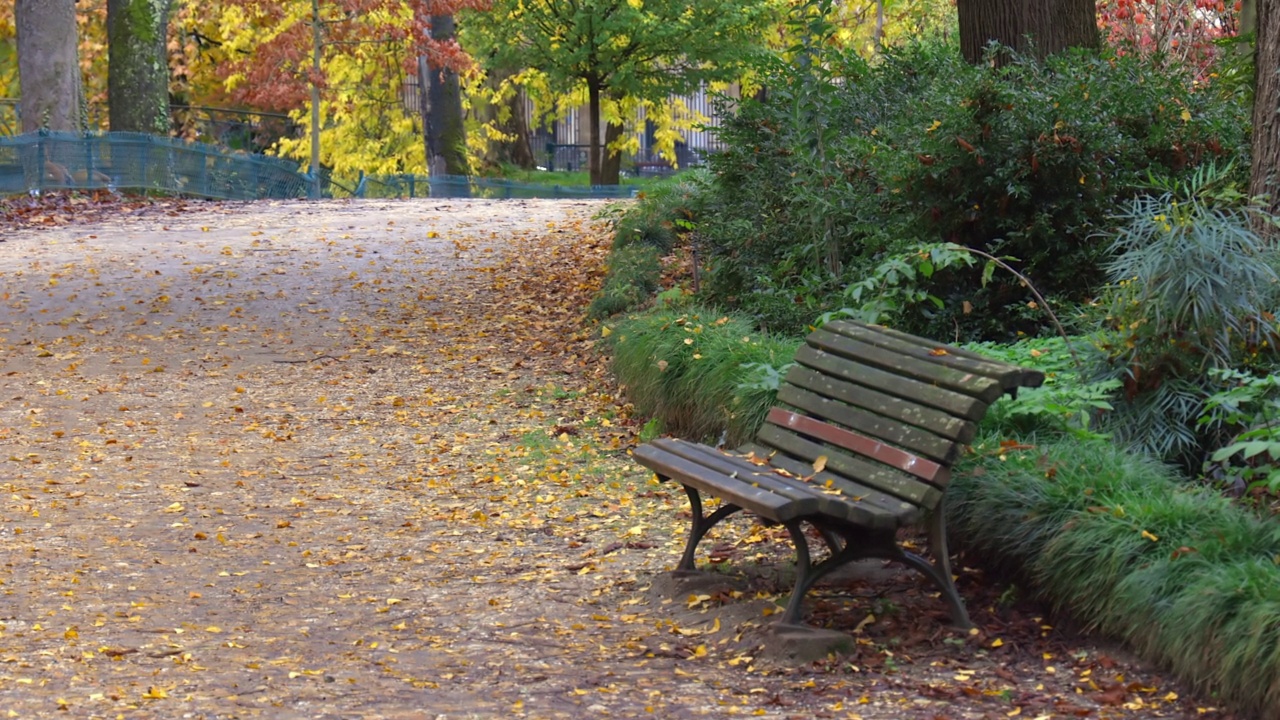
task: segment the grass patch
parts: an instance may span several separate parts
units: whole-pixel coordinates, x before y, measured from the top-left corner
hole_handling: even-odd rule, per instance
[[[713,187],[712,175],[704,169],[695,169],[655,183],[644,190],[636,203],[628,208],[618,221],[615,234],[615,249],[635,244],[651,245],[664,254],[670,253],[681,235],[696,228],[695,219],[701,214]]]
[[[650,301],[658,288],[661,272],[659,249],[648,245],[635,244],[617,248],[610,254],[607,275],[599,294],[594,298],[588,310],[588,317],[592,319],[602,319],[638,308]]]
[[[796,342],[755,334],[753,321],[739,316],[723,315],[706,308],[690,307],[679,309],[662,309],[628,318],[611,329],[614,372],[640,414],[660,418],[664,432],[714,441],[721,435],[731,446],[750,440],[774,400],[777,385],[753,381],[762,366],[777,368],[790,362],[796,348]]]
[[[1123,639],[1147,659],[1171,668],[1184,680],[1212,692],[1240,710],[1268,717],[1280,716],[1280,529],[1218,495],[1183,483],[1166,466],[1103,441],[1063,437],[1010,450],[990,440],[975,446],[979,452],[967,459],[947,494],[948,514],[954,533],[966,546],[1028,578],[1038,593],[1057,607],[1105,634]]]

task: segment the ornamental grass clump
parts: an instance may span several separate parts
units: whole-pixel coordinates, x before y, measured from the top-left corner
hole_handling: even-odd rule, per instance
[[[1043,599],[1091,628],[1125,641],[1145,658],[1173,669],[1183,680],[1216,694],[1238,709],[1267,718],[1280,715],[1280,528],[1217,494],[1185,484],[1169,469],[1147,456],[1132,453],[1101,440],[1061,437],[1042,442],[1033,439],[1017,444],[982,441],[952,482],[947,497],[950,526],[965,545],[1028,579]]]
[[[781,367],[790,361],[797,344],[753,332],[753,322],[740,316],[719,314],[708,308],[688,307],[677,309],[661,309],[625,319],[615,327],[608,327],[613,357],[613,371],[640,414],[658,418],[667,432],[684,437],[726,441],[731,446],[751,438],[773,400],[774,391],[765,386],[751,384],[760,366]]]
[[[637,202],[618,219],[615,229],[614,248],[621,248],[635,244],[649,245],[664,255],[670,253],[684,233],[691,229],[695,218],[701,214],[711,194],[713,178],[706,169],[696,168],[680,173],[669,179],[651,184],[641,193]]]
[[[658,249],[644,244],[634,244],[614,249],[609,255],[606,277],[600,292],[593,300],[588,310],[588,317],[592,319],[602,319],[643,306],[651,301],[659,286],[661,275],[661,264]]]

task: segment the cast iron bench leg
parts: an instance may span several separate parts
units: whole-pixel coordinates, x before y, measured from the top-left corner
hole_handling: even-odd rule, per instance
[[[962,629],[968,629],[973,627],[963,602],[956,588],[952,577],[945,537],[945,523],[941,507],[929,518],[929,541],[931,552],[936,559],[932,563],[920,556],[906,551],[895,545],[893,549],[895,558],[915,568],[930,578],[941,591],[950,608],[953,624]]]
[[[929,541],[929,547],[938,571],[947,581],[947,585],[951,588],[951,592],[955,593],[946,536],[945,519],[943,508],[939,507],[930,516],[928,521]],[[967,615],[956,620],[963,619],[967,625],[968,620]]]
[[[708,516],[703,515],[701,498],[697,489],[684,484],[684,488],[689,498],[691,508],[692,520],[690,535],[681,559],[677,567],[677,571],[695,571],[695,554],[696,548],[706,533],[715,525],[732,514],[741,510],[738,506],[726,503]]]
[[[815,583],[824,576],[848,563],[866,556],[864,548],[850,536],[844,536],[842,541],[839,535],[828,528],[819,528],[820,533],[831,552],[827,558],[816,565],[812,564],[808,543],[799,520],[785,524],[795,546],[797,558],[797,573],[796,582],[787,606],[780,621],[781,625],[800,625],[803,598]]]

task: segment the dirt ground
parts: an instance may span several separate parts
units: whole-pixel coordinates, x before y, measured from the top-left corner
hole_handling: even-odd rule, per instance
[[[670,578],[688,523],[683,493],[657,483],[626,456],[638,430],[593,343],[600,331],[581,321],[609,247],[598,201],[412,201],[155,203],[90,214],[25,212],[0,244],[0,718],[577,718],[586,717],[949,718],[1226,718],[1231,716],[1115,650],[1059,628],[1008,584],[958,561],[961,589],[981,630],[971,635],[948,629],[944,605],[918,577],[875,562],[823,587],[809,605],[811,622],[854,635],[854,653],[810,663],[789,661],[771,648],[766,627],[789,583],[783,536],[745,520],[732,522],[708,544],[721,563],[705,583],[675,584]]]

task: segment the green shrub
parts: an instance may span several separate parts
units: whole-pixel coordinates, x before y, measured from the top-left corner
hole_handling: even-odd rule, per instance
[[[1272,522],[1260,519],[1217,494],[1187,486],[1165,466],[1102,441],[1065,438],[1001,447],[996,436],[975,444],[977,452],[964,461],[946,496],[951,529],[964,546],[1025,575],[1047,601],[1088,625],[1127,642],[1149,660],[1172,668],[1186,682],[1214,692],[1238,709],[1270,718],[1280,713],[1280,529]]]
[[[1086,337],[1065,338],[1057,336],[1045,338],[1026,338],[1010,345],[986,342],[966,343],[965,347],[992,359],[1042,371],[1046,379],[1040,388],[1018,388],[1016,398],[1006,395],[992,404],[982,422],[987,431],[1017,434],[1051,431],[1067,433],[1081,438],[1104,437],[1098,430],[1098,415],[1113,409],[1112,400],[1121,383],[1116,379],[1089,380],[1085,378],[1086,368],[1093,364],[1096,351]]]
[[[658,287],[661,276],[661,257],[670,254],[681,234],[691,231],[694,226],[693,218],[702,212],[710,185],[710,175],[706,170],[696,169],[681,173],[670,179],[655,183],[639,196],[638,202],[624,208],[612,207],[608,212],[614,223],[614,241],[603,286],[588,310],[588,318],[602,319],[646,305]]]
[[[662,309],[626,318],[610,329],[613,371],[640,415],[659,417],[665,431],[681,436],[715,441],[718,437],[735,446],[752,437],[775,398],[776,388],[760,382],[760,366],[779,367],[791,361],[797,344],[754,333],[754,321],[740,316],[720,314],[705,308],[690,307],[683,309]]]
[[[1002,68],[968,66],[953,48],[933,42],[892,50],[877,65],[834,53],[810,70],[782,65],[767,74],[768,100],[747,102],[720,134],[729,149],[713,157],[718,196],[698,223],[712,253],[707,299],[756,314],[759,300],[779,296],[820,313],[843,306],[829,297],[862,277],[887,254],[921,243],[951,242],[1018,259],[1016,265],[1055,306],[1088,299],[1103,282],[1102,264],[1110,258],[1108,244],[1096,234],[1111,227],[1114,208],[1152,180],[1178,175],[1212,159],[1245,157],[1247,117],[1242,108],[1206,91],[1196,91],[1188,77],[1146,66],[1140,58],[1065,54],[1040,63],[1025,60]],[[999,274],[983,288],[977,267],[937,274],[928,290],[947,302],[942,310],[922,305],[922,313],[904,319],[907,329],[935,336],[1008,338],[1020,330],[1033,335],[1044,321],[1018,280]]]
[[[1179,198],[1167,193],[1160,197],[1138,197],[1120,217],[1122,224],[1111,245],[1112,260],[1106,265],[1111,282],[1103,298],[1108,326],[1095,341],[1105,353],[1103,372],[1124,382],[1124,396],[1106,422],[1118,440],[1180,464],[1190,472],[1197,472],[1206,456],[1226,441],[1213,425],[1196,422],[1204,413],[1206,399],[1218,389],[1210,370],[1272,368],[1277,360],[1273,341],[1277,330],[1272,314],[1280,304],[1280,251],[1255,233],[1248,210],[1219,204],[1200,195]]]
[[[1280,495],[1280,375],[1274,373],[1262,375],[1232,369],[1210,370],[1210,378],[1213,384],[1221,389],[1206,398],[1203,413],[1197,421],[1199,428],[1208,427],[1227,440],[1213,452],[1204,468],[1206,478],[1232,495],[1257,494],[1264,490],[1273,497]]]

